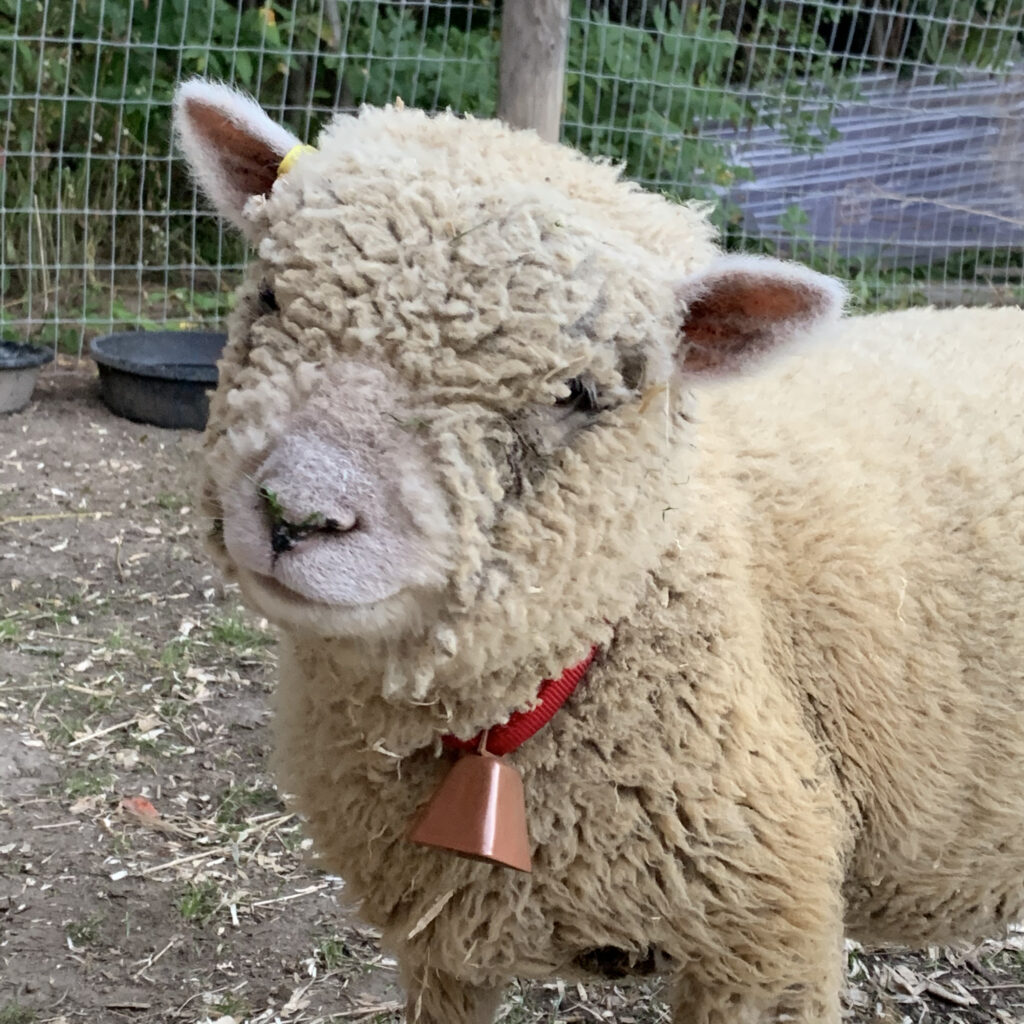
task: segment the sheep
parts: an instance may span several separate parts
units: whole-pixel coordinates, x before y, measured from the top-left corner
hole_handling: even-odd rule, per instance
[[[825,276],[788,262],[722,253],[702,204],[676,204],[621,180],[618,169],[494,122],[390,107],[336,117],[307,148],[247,97],[199,79],[178,87],[175,129],[195,177],[221,215],[242,230],[258,251],[235,309],[204,441],[203,501],[214,559],[282,633],[276,709],[277,768],[321,854],[400,962],[410,1022],[464,1024],[490,1022],[509,979],[665,975],[676,1024],[788,1021],[839,1024],[844,937],[925,945],[991,933],[1024,915],[1024,314],[1018,309],[927,309],[843,318],[844,288]],[[409,842],[408,828],[452,763],[441,736],[469,739],[534,706],[540,684],[596,650],[584,680],[545,727],[507,756],[524,778],[532,874]]]

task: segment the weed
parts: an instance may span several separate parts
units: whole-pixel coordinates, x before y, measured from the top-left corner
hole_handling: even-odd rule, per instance
[[[220,893],[216,883],[211,880],[207,879],[189,883],[178,904],[179,911],[184,920],[197,924],[202,924],[209,920],[221,905]]]
[[[183,701],[176,699],[163,699],[158,706],[158,712],[161,718],[169,722],[176,722],[185,718],[188,707]]]
[[[32,1024],[37,1020],[37,1016],[36,1012],[15,1002],[16,1003],[10,1003],[0,1009],[0,1024]]]
[[[113,652],[122,651],[128,649],[129,645],[128,639],[123,628],[118,626],[111,630],[106,640],[105,645],[107,649]]]
[[[20,636],[20,630],[16,621],[10,618],[4,618],[0,620],[0,641],[16,641]]]
[[[173,512],[178,512],[189,504],[189,500],[186,496],[171,492],[163,492],[157,495],[156,500],[157,505],[163,510]]]
[[[168,642],[162,649],[159,659],[159,663],[162,667],[171,671],[179,671],[187,667],[190,660],[191,648],[191,643],[189,639],[184,637],[177,637]]]
[[[278,830],[277,835],[280,842],[283,848],[290,853],[294,854],[301,849],[306,837],[300,824],[299,825],[286,826]]]
[[[99,927],[104,919],[99,915],[92,915],[82,921],[69,923],[66,927],[66,933],[73,945],[80,948],[95,942],[99,935]]]
[[[259,496],[265,503],[272,522],[277,523],[285,520],[286,516],[284,508],[276,492],[265,486],[261,486],[259,490]]]
[[[87,731],[85,727],[85,717],[80,714],[71,714],[66,712],[62,715],[55,712],[53,714],[54,721],[44,728],[48,740],[52,745],[61,747],[72,741],[78,736]]]
[[[258,629],[248,624],[240,613],[234,613],[223,617],[217,620],[210,626],[209,633],[210,639],[217,643],[239,650],[250,650],[254,648],[265,646],[272,642],[272,637],[266,632]]]
[[[266,809],[267,804],[278,805],[277,791],[271,787],[243,786],[232,785],[225,790],[214,819],[221,825],[242,825],[248,817],[255,813]]]
[[[109,772],[95,772],[81,771],[73,774],[67,779],[64,785],[65,795],[72,800],[87,796],[101,795],[113,786],[114,776]]]
[[[251,1012],[251,1006],[239,993],[229,992],[221,996],[209,1006],[214,1015],[222,1017],[228,1017],[239,1020],[248,1016]]]
[[[315,949],[315,956],[325,969],[330,971],[338,969],[350,956],[349,949],[341,939],[334,937],[321,939]]]

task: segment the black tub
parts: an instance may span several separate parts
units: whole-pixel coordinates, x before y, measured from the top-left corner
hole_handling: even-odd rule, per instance
[[[203,430],[208,414],[207,392],[217,384],[216,364],[226,341],[226,334],[216,332],[138,331],[112,334],[91,341],[90,352],[99,367],[101,395],[106,405],[116,414],[137,421],[170,428]]]

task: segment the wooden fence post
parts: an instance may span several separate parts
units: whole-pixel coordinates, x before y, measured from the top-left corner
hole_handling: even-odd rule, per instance
[[[563,101],[570,0],[505,0],[502,13],[499,82],[498,116],[515,127],[532,128],[543,138],[552,141],[559,140]]]

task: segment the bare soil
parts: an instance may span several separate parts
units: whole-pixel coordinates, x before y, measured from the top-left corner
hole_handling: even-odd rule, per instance
[[[296,818],[288,812],[267,773],[267,698],[275,674],[274,637],[215,576],[202,555],[190,493],[199,436],[136,424],[111,416],[100,402],[92,364],[65,363],[44,373],[30,407],[0,422],[0,1024],[209,1022],[251,1024],[402,1020],[394,964],[344,906],[344,883],[319,870]],[[971,949],[877,953],[851,946],[848,1013],[851,1022],[1024,1022],[1024,931]],[[668,1022],[669,1014],[652,987],[552,985],[511,989],[500,1019],[509,1022]]]

